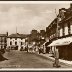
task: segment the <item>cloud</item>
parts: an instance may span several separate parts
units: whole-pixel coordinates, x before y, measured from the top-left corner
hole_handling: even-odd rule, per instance
[[[42,5],[43,4],[39,5],[41,4],[37,5],[33,4],[32,6],[32,4],[30,5],[24,4],[26,5],[21,5],[17,4],[19,5],[0,5],[0,33],[3,32],[5,33],[7,30],[9,33],[9,34],[17,32],[16,31],[16,26],[17,28],[19,33],[31,33],[29,32],[33,29],[41,30],[39,29],[46,29],[46,28],[52,21],[56,16],[55,17],[54,9],[57,8],[57,12],[59,8],[64,6],[65,5],[60,6],[62,5],[47,5],[49,4],[44,5],[46,4]]]
[[[54,13],[50,10],[45,10],[47,11],[45,11],[39,13]]]

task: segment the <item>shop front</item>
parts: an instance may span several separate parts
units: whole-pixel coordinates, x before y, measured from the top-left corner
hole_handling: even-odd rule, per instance
[[[59,54],[59,58],[61,59],[68,60],[72,60],[72,37],[69,37],[60,39],[54,41],[49,45],[47,46],[52,48],[54,49],[52,49],[54,53],[57,47]]]

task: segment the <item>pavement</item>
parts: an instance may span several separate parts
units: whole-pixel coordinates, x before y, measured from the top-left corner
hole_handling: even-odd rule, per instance
[[[52,57],[51,58],[52,54],[46,54],[40,53],[42,54],[35,53],[38,55],[43,57],[44,58],[49,59],[54,62],[55,60],[56,59]],[[72,67],[72,61],[70,61],[59,59],[59,62],[60,64]]]

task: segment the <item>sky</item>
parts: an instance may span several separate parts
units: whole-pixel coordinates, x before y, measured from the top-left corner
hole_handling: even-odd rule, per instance
[[[17,28],[17,32],[23,34],[29,34],[33,28],[34,29],[35,29],[39,31],[40,30],[44,29],[45,30],[48,25],[49,27],[49,25],[54,19],[56,17],[55,10],[56,8],[56,12],[58,15],[58,10],[61,8],[69,8],[70,6],[70,4],[64,4],[66,3],[62,4],[55,4],[51,3],[53,4],[0,4],[0,33],[6,33],[8,30],[9,34],[16,33],[16,26]]]

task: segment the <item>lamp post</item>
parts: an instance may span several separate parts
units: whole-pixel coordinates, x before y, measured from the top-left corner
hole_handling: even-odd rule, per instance
[[[58,40],[58,31],[59,27],[58,22],[59,24],[59,19],[56,13],[56,9],[55,8],[55,12],[57,20],[56,23],[57,23],[56,28],[56,36]]]

